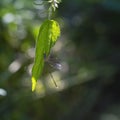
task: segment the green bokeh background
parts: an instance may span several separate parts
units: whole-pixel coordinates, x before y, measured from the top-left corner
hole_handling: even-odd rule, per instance
[[[119,120],[120,118],[120,6],[120,1],[118,0],[63,0],[56,12],[53,18],[59,22],[61,27],[61,36],[53,48],[53,54],[59,58],[63,67],[60,72],[52,69],[47,64],[45,67],[42,76],[38,82],[35,92],[31,92],[31,68],[33,64],[34,56],[35,41],[38,33],[38,30],[41,24],[47,17],[47,6],[38,5],[32,4],[35,2],[31,0],[1,0],[0,3],[0,120]],[[59,88],[56,88],[48,73],[51,72]]]

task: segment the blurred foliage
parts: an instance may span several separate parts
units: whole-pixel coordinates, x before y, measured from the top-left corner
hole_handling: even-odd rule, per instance
[[[41,23],[46,17],[46,8],[38,5],[34,5],[32,0],[26,1],[22,0],[18,1],[14,0],[2,0],[0,3],[0,119],[3,120],[65,120],[74,120],[120,120],[120,47],[120,7],[119,9],[120,4],[119,0],[75,0],[71,1],[67,0],[63,0],[59,7],[58,11],[56,12],[55,19],[59,21],[62,29],[62,35],[53,49],[53,54],[61,59],[61,63],[64,68],[60,71],[53,71],[46,66],[41,80],[38,81],[38,84],[34,93],[31,92],[31,69],[34,57],[34,49],[36,36],[37,36],[39,27]],[[52,72],[58,86],[57,89],[50,79],[48,72]]]

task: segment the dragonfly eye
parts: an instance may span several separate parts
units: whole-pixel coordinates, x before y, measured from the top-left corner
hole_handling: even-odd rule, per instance
[[[43,54],[44,59],[46,62],[47,58],[46,54]]]

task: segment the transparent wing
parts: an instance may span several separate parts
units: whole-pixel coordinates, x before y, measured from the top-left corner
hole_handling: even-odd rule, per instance
[[[62,68],[62,67],[61,63],[57,62],[50,61],[48,62],[50,66],[57,70],[61,70]]]
[[[60,60],[55,57],[51,55],[47,57],[45,56],[44,55],[45,62],[46,62],[53,68],[57,70],[61,70],[62,68],[62,64],[61,66]]]

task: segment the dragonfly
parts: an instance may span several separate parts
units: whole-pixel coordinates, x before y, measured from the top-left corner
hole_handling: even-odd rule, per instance
[[[50,65],[50,66],[56,70],[61,70],[62,68],[62,66],[59,59],[56,57],[52,55],[52,54],[47,57],[46,56],[44,53],[44,61]]]
[[[59,59],[52,54],[51,54],[48,56],[47,57],[45,53],[44,55],[44,59],[45,63],[46,63],[50,66],[52,66],[50,67],[54,69],[52,70],[61,70],[62,68],[62,66]],[[55,80],[51,72],[49,72],[49,74],[53,81],[56,87],[58,87],[56,82],[55,81]]]

